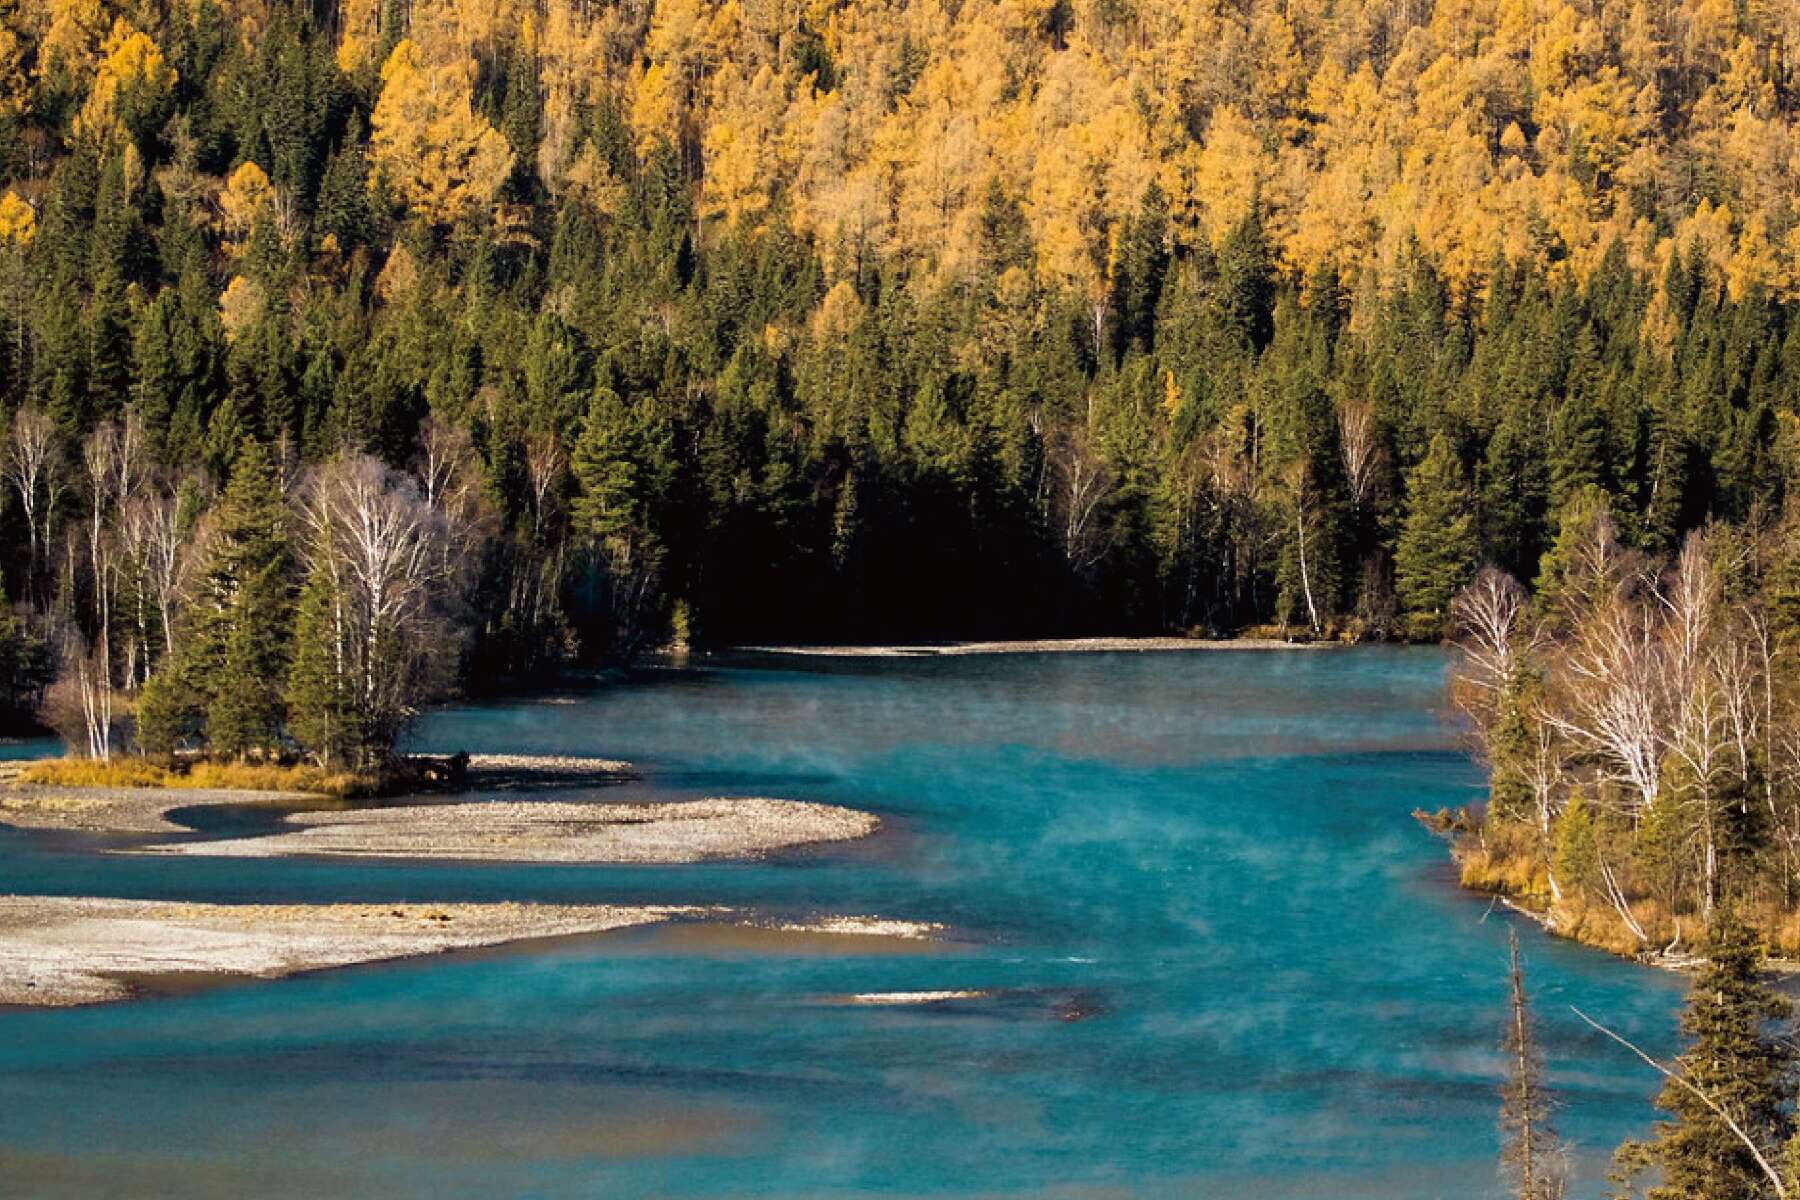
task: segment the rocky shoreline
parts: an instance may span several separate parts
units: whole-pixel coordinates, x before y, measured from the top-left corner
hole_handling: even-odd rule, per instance
[[[70,786],[0,782],[0,824],[36,830],[111,835],[191,835],[185,838],[159,837],[129,848],[132,852],[231,857],[337,856],[564,864],[596,863],[671,864],[762,856],[793,847],[866,838],[881,828],[879,817],[840,806],[765,797],[720,797],[664,802],[607,802],[544,799],[458,800],[450,797],[351,802],[302,793],[150,787]],[[468,759],[468,790],[505,792],[600,786],[638,777],[630,764],[608,759],[485,754]],[[252,835],[200,837],[172,815],[197,809],[232,807],[269,809],[271,826]]]

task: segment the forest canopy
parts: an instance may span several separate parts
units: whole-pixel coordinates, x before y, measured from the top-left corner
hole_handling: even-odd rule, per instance
[[[39,691],[97,754],[131,723],[166,750],[218,741],[240,755],[297,743],[319,757],[379,758],[416,704],[477,679],[489,685],[631,656],[661,642],[1270,628],[1298,636],[1442,636],[1453,597],[1485,562],[1535,580],[1600,496],[1624,546],[1662,557],[1705,522],[1771,523],[1800,464],[1799,8],[1779,0],[1247,0],[971,0],[967,3],[513,0],[0,0],[0,364],[7,592],[19,611],[0,631],[8,708],[30,710]]]

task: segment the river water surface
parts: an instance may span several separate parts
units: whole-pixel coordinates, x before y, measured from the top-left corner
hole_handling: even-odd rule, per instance
[[[604,798],[770,794],[874,810],[886,825],[872,841],[747,864],[614,868],[126,857],[67,840],[0,830],[4,891],[241,901],[499,899],[723,903],[789,916],[868,914],[945,923],[954,941],[928,952],[892,945],[853,955],[773,938],[723,939],[680,928],[338,971],[82,1010],[0,1013],[0,1195],[150,1197],[1299,1197],[1413,1200],[1497,1195],[1494,1115],[1508,917],[1456,889],[1442,850],[1407,813],[1477,799],[1482,781],[1442,713],[1444,658],[1434,650],[1030,655],[902,660],[738,658],[546,702],[439,711],[416,738],[429,750],[598,754],[634,760],[648,776]],[[1671,1047],[1679,980],[1550,939],[1521,928],[1564,1130],[1578,1144],[1579,1196],[1598,1196],[1605,1153],[1649,1124],[1655,1080],[1577,1022],[1575,1004],[1661,1051]],[[849,994],[944,990],[984,995],[930,1006],[844,1005]]]

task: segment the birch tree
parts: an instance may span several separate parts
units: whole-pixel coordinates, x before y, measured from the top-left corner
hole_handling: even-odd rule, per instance
[[[38,408],[21,408],[14,416],[0,468],[18,499],[28,533],[29,556],[28,571],[34,585],[39,584],[50,545],[53,526],[61,498],[68,487],[62,459],[62,441],[54,422]],[[42,595],[30,597],[41,603]]]
[[[313,637],[330,637],[337,680],[354,711],[358,733],[353,757],[358,770],[379,767],[423,700],[453,664],[456,648],[439,618],[453,569],[444,548],[448,527],[443,514],[428,504],[415,481],[364,455],[342,455],[319,468],[306,487],[303,514]]]

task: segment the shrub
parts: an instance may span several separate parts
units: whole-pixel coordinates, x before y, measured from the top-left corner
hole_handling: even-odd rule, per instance
[[[308,793],[343,798],[373,794],[376,781],[361,775],[327,772],[314,766],[201,761],[169,768],[137,757],[122,757],[107,761],[79,758],[48,759],[31,764],[20,774],[23,782],[56,786],[244,790]]]
[[[120,758],[109,760],[77,758],[39,760],[25,768],[20,777],[24,782],[57,786],[82,787],[165,787],[169,773],[167,769],[145,760],[136,758]]]

